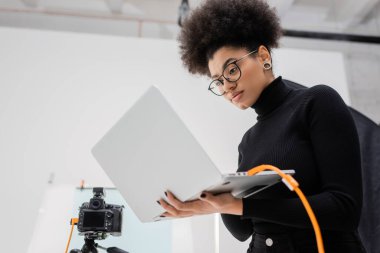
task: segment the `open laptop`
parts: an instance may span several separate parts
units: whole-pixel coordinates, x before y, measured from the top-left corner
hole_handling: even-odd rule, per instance
[[[161,93],[156,87],[151,86],[142,96],[121,118],[92,149],[92,153],[141,222],[149,222],[164,219],[159,217],[165,210],[156,202],[161,198],[166,199],[164,192],[169,189],[181,202],[198,198],[202,191],[209,191],[213,193],[231,192],[235,196],[240,198],[249,196],[270,186],[280,181],[280,177],[275,172],[265,171],[253,176],[247,176],[245,172],[222,175],[209,157]],[[289,174],[294,174],[293,170],[283,171]]]

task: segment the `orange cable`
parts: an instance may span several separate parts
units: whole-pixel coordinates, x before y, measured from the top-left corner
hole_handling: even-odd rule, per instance
[[[320,253],[325,253],[324,248],[323,241],[319,225],[316,218],[314,213],[310,205],[305,196],[300,189],[299,186],[298,182],[291,176],[286,174],[276,167],[271,165],[260,165],[251,169],[247,172],[249,176],[252,176],[262,171],[267,170],[271,170],[277,172],[282,178],[282,180],[291,191],[295,191],[301,200],[308,214],[312,224],[315,234],[317,243],[318,251]]]
[[[78,222],[78,218],[72,218],[70,223],[71,223],[72,226],[71,227],[70,235],[68,240],[65,252],[66,253],[68,252],[68,250],[72,236],[73,231],[74,227]]]

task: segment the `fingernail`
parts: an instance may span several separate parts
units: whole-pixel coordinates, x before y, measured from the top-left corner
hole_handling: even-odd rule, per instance
[[[156,202],[160,205],[162,204],[158,201]]]
[[[203,192],[200,196],[201,198],[205,198],[206,196],[205,192],[204,194]]]
[[[165,192],[165,196],[167,196],[167,192],[165,190],[164,194]]]

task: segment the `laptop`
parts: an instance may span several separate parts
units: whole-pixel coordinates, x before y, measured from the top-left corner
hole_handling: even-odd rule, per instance
[[[165,210],[156,202],[161,198],[166,199],[164,192],[169,189],[180,201],[187,201],[197,199],[204,190],[215,194],[227,192],[231,192],[235,197],[241,198],[250,196],[282,180],[274,171],[264,171],[254,176],[248,176],[245,172],[222,174],[159,90],[155,86],[151,86],[138,100],[98,142],[92,149],[92,154],[117,188],[129,206],[141,222],[149,222],[161,220],[166,218],[159,217]],[[294,170],[284,170],[285,173],[294,174]]]

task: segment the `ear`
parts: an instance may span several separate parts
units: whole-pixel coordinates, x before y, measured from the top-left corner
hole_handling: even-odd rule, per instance
[[[271,55],[268,49],[263,45],[261,45],[258,50],[258,59],[261,64],[264,64],[264,62],[269,62],[273,61],[271,59]]]

